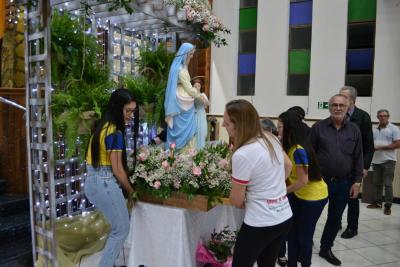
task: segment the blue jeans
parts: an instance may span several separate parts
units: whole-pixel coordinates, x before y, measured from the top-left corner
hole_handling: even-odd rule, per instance
[[[106,218],[111,226],[111,231],[108,237],[99,266],[100,267],[112,267],[119,254],[120,251],[123,247],[124,242],[129,233],[130,221],[127,206],[121,189],[117,183],[116,179],[113,175],[111,167],[104,166],[96,169],[89,165],[87,167],[88,174],[85,183],[85,193],[90,202],[94,204],[102,213]]]
[[[334,180],[328,178],[324,179],[328,187],[328,198],[329,202],[328,207],[328,214],[327,218],[321,239],[321,250],[325,251],[330,249],[334,246],[334,241],[336,237],[340,227],[342,216],[344,210],[348,201],[350,193],[350,188],[352,184],[348,179]]]
[[[302,267],[311,266],[313,238],[317,222],[328,200],[327,198],[314,201],[309,201],[298,198],[294,193],[288,195],[293,215],[293,224],[288,236],[288,267],[294,266],[297,267],[297,262],[299,261]]]

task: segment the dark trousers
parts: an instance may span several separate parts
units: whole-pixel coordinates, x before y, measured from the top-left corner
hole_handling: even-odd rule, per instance
[[[293,224],[289,232],[288,239],[288,267],[297,267],[297,262],[299,261],[302,267],[311,266],[313,238],[317,222],[328,200],[327,198],[316,201],[309,201],[298,198],[295,194],[289,194],[289,199],[293,215]]]
[[[328,199],[329,200],[328,207],[328,214],[327,218],[321,239],[321,250],[327,250],[332,248],[341,223],[342,215],[348,201],[350,193],[350,189],[351,183],[346,179],[340,180],[324,179],[328,187],[328,192],[329,194]]]
[[[234,249],[232,267],[253,267],[256,260],[258,267],[274,267],[283,236],[287,235],[292,223],[292,218],[282,223],[274,226],[262,227],[253,227],[243,223],[237,237]]]
[[[359,199],[357,198],[349,198],[348,204],[347,217],[347,224],[348,222],[347,228],[351,229],[352,230],[358,230],[358,225],[360,208]]]
[[[392,187],[394,176],[396,161],[387,161],[381,164],[374,164],[373,166],[374,170],[373,174],[374,192],[374,204],[382,204],[382,200],[383,184],[385,188],[385,207],[390,208],[392,204],[393,200],[393,187]]]
[[[278,255],[278,257],[285,257],[286,255],[286,245],[288,238],[287,236],[284,236],[282,241],[281,244]]]

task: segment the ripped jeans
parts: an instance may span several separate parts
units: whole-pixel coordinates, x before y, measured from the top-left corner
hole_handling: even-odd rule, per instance
[[[100,267],[112,267],[120,252],[129,233],[130,221],[127,206],[121,189],[117,183],[116,179],[113,174],[110,166],[100,166],[96,169],[89,165],[87,165],[88,174],[85,181],[85,193],[90,202],[95,205],[96,208],[101,211],[108,221],[111,226],[111,231],[108,237],[99,266]]]

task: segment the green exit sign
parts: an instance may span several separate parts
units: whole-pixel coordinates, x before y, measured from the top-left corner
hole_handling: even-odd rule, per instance
[[[328,109],[328,102],[318,102],[318,109]]]

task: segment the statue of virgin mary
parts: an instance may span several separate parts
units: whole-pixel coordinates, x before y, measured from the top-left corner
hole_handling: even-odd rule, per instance
[[[168,80],[164,103],[165,113],[165,120],[167,124],[167,129],[166,148],[169,148],[171,144],[175,144],[176,149],[180,150],[180,149],[188,147],[196,147],[196,141],[195,134],[197,133],[194,100],[203,101],[203,97],[199,91],[192,86],[190,76],[187,67],[195,51],[195,47],[189,43],[183,43],[180,47],[171,65]]]

